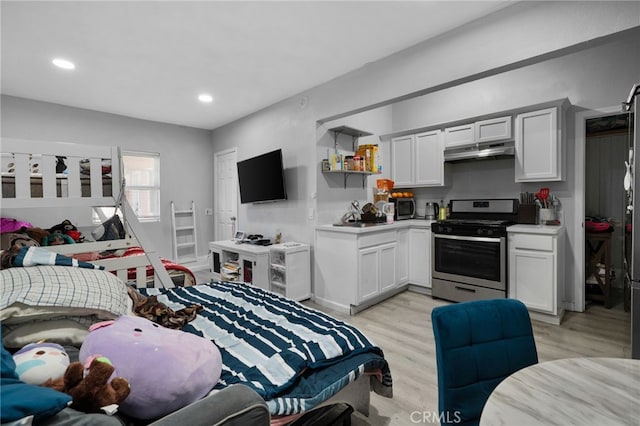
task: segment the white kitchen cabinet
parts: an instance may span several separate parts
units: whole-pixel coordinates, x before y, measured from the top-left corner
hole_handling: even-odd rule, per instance
[[[339,311],[352,314],[389,297],[399,291],[397,264],[398,259],[397,248],[397,224],[369,228],[341,228],[329,226],[317,227],[314,248],[315,269],[313,298],[316,303]]]
[[[560,107],[553,107],[544,109],[517,114],[515,121],[515,182],[559,181],[563,179],[563,162],[562,117],[564,109]]]
[[[410,186],[414,184],[414,147],[415,135],[408,135],[399,137],[393,138],[391,142],[392,168],[392,178],[395,187]]]
[[[474,132],[475,142],[482,143],[512,139],[512,116],[505,116],[496,118],[474,122]]]
[[[414,177],[415,186],[444,186],[444,148],[442,142],[442,132],[439,130],[416,134],[414,142],[415,146],[414,170],[415,169]]]
[[[523,302],[529,310],[532,318],[557,324],[561,322],[564,311],[563,305],[564,285],[564,259],[565,233],[563,227],[542,227],[535,225],[518,225],[508,228],[509,266],[509,274],[508,297],[517,299]]]
[[[310,298],[311,294],[310,265],[310,248],[308,244],[293,242],[278,244],[270,246],[269,289],[274,292],[294,300],[299,301]]]
[[[240,281],[247,282],[263,289],[269,289],[268,276],[269,252],[269,248],[265,246],[261,246],[246,244],[237,244],[232,241],[227,240],[221,241],[209,242],[211,269],[213,280]]]
[[[405,284],[409,281],[409,255],[410,251],[409,242],[409,237],[410,231],[408,228],[398,229],[396,238],[397,246],[397,273],[396,282],[398,285]]]
[[[392,178],[395,183],[394,187],[411,187],[444,186],[444,149],[442,139],[442,131],[436,130],[398,137],[391,139],[391,160]]]
[[[395,242],[390,242],[381,245],[364,248],[359,250],[359,268],[357,305],[370,299],[396,287],[396,263],[397,259]]]
[[[474,122],[456,126],[444,128],[444,147],[448,149],[462,147],[472,145],[478,143],[483,143],[497,141],[502,141],[512,139],[512,131],[511,126],[512,120],[512,116],[503,116]]]
[[[475,143],[475,136],[474,123],[469,123],[451,127],[444,128],[444,147],[449,148],[458,147],[468,145]]]
[[[411,228],[409,231],[409,263],[410,267],[409,274],[409,283],[427,288],[431,288],[431,230],[427,228]]]

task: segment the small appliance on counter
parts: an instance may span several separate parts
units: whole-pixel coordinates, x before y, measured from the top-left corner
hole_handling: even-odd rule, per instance
[[[440,208],[440,206],[436,203],[432,202],[428,202],[426,203],[425,212],[425,219],[428,220],[437,220],[439,216]]]
[[[393,197],[389,199],[389,202],[394,204],[394,220],[404,220],[411,219],[415,218],[416,214],[416,205],[414,197]]]

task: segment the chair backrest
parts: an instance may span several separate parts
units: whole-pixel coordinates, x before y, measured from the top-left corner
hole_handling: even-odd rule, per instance
[[[431,316],[435,340],[438,377],[439,414],[441,423],[477,424],[486,401],[493,390],[503,379],[518,370],[538,362],[537,352],[529,315],[527,309],[523,303],[515,299],[494,299],[459,303],[434,308]]]

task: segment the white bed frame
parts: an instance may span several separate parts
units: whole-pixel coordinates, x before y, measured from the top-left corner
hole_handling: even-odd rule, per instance
[[[100,242],[90,242],[44,247],[64,255],[122,249],[138,246],[144,249],[145,255],[98,260],[92,263],[104,266],[106,270],[114,272],[124,281],[128,282],[128,270],[134,267],[136,271],[135,285],[139,287],[147,287],[146,267],[151,264],[155,270],[154,286],[168,288],[175,287],[157,253],[150,243],[134,212],[124,197],[120,197],[123,186],[123,177],[120,151],[118,147],[111,147],[68,143],[25,140],[2,138],[0,149],[4,162],[9,157],[14,164],[12,173],[3,172],[1,177],[10,176],[15,179],[15,198],[10,198],[0,190],[1,207],[0,212],[2,216],[20,219],[20,210],[49,208],[59,210],[71,207],[86,207],[90,209],[97,207],[115,207],[119,205],[124,217],[125,228],[128,235],[125,239]],[[82,176],[80,172],[80,162],[88,158],[90,165],[90,196],[82,196]],[[102,166],[103,160],[111,160],[112,195],[103,193],[103,183]],[[32,178],[37,176],[41,181],[43,197],[31,197]],[[67,174],[62,175],[56,173],[57,156],[66,157]],[[37,175],[31,174],[30,159],[37,158],[39,171]],[[58,197],[58,185],[64,188]],[[62,221],[58,212],[53,215]]]

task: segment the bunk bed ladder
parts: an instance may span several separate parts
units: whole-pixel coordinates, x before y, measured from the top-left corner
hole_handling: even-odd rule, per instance
[[[124,217],[126,218],[125,222],[133,235],[143,246],[148,260],[154,269],[155,274],[156,284],[154,287],[172,288],[176,286],[175,285],[166,270],[157,251],[150,242],[151,240],[147,235],[137,218],[135,213],[124,196],[120,204]],[[156,282],[159,281],[160,285]]]
[[[191,200],[191,205],[190,209],[184,210],[176,210],[175,203],[171,200],[172,226],[173,256],[177,262],[196,262],[198,258],[197,251],[197,238],[195,214],[195,202]]]

